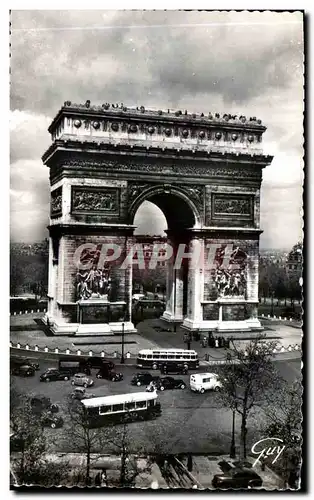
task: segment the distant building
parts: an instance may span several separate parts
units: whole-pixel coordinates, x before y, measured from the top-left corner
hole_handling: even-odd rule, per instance
[[[294,245],[294,246],[290,252],[287,257],[286,264],[287,273],[290,275],[297,275],[301,277],[302,276],[303,262],[303,247],[301,243],[299,242],[298,244]]]

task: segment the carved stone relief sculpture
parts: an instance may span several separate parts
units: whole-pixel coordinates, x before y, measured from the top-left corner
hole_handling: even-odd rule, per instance
[[[118,212],[119,208],[119,194],[118,189],[109,189],[96,190],[80,189],[72,188],[72,212]]]
[[[214,215],[229,214],[237,214],[246,215],[250,216],[252,212],[252,201],[251,197],[235,197],[219,196],[215,195],[213,201],[214,209],[213,211]]]
[[[111,286],[110,269],[98,269],[95,265],[91,270],[87,271],[79,271],[77,274],[76,293],[77,291],[77,300],[86,300],[96,298],[102,298],[107,301]]]
[[[128,183],[128,202],[129,206],[131,206],[135,199],[145,190],[150,187],[151,187],[151,185],[144,183]]]
[[[212,272],[212,283],[218,298],[231,298],[238,297],[245,298],[247,282],[247,254],[237,246],[230,255],[229,267],[223,267],[223,253],[215,260],[215,268]]]
[[[51,195],[51,217],[56,217],[62,214],[62,188],[60,187],[52,192]]]

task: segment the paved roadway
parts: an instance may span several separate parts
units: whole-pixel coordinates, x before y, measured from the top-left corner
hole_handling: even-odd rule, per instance
[[[130,439],[146,452],[182,453],[186,452],[203,453],[228,453],[231,436],[231,412],[220,407],[217,393],[207,393],[203,395],[192,393],[188,387],[184,390],[175,390],[158,393],[162,408],[162,416],[153,421],[139,422],[129,425]],[[35,353],[40,359],[40,371],[35,373],[35,377],[30,378],[12,377],[12,379],[21,392],[29,394],[41,394],[51,398],[52,402],[59,404],[66,423],[64,429],[46,429],[47,436],[50,442],[51,451],[65,452],[76,451],[67,439],[66,430],[67,426],[66,407],[67,396],[73,389],[70,382],[61,381],[46,383],[39,382],[39,374],[48,367],[56,366],[55,362],[42,359],[45,354]],[[95,383],[93,388],[88,389],[89,393],[95,391],[100,395],[120,394],[138,391],[142,388],[131,386],[130,382],[133,374],[139,371],[134,367],[125,365],[116,368],[124,373],[124,380],[116,383],[104,380],[95,379],[96,369],[92,373]],[[293,382],[300,372],[301,360],[277,361],[276,365],[282,377],[289,383]],[[262,421],[261,411],[257,411],[249,420],[248,442],[249,446],[259,439],[259,431]],[[188,386],[189,376],[175,376],[185,380]],[[236,429],[240,430],[240,422],[237,415],[236,420]],[[236,438],[239,443],[239,431]],[[209,368],[205,371],[214,371]]]

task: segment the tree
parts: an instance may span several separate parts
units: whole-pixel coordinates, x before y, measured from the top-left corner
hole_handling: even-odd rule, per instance
[[[166,285],[166,278],[167,276],[166,267],[157,267],[154,269],[139,269],[136,265],[133,268],[133,278],[132,276],[134,286],[141,287],[142,285],[145,291],[155,292],[157,286],[160,289],[165,289]]]
[[[80,401],[69,398],[67,409],[70,421],[70,425],[67,433],[67,437],[75,447],[77,451],[85,454],[86,459],[85,476],[85,484],[89,485],[90,481],[91,455],[94,450],[99,448],[101,449],[107,444],[106,433],[106,428],[91,428],[89,424],[89,418],[85,407]]]
[[[40,420],[34,414],[31,407],[29,399],[25,398],[22,404],[18,407],[15,403],[11,407],[10,424],[11,422],[11,451],[19,452],[14,461],[14,470],[21,484],[30,484],[37,483],[38,479],[36,473],[42,460],[46,444]]]
[[[10,440],[12,468],[14,472],[14,477],[18,480],[19,484],[28,485],[48,486],[59,485],[67,474],[67,469],[64,464],[52,463],[47,460],[46,453],[46,441],[40,415],[34,413],[31,403],[31,397],[20,394],[16,387],[13,383],[10,388],[10,425],[11,431]]]
[[[24,283],[25,279],[25,270],[23,266],[19,263],[18,259],[13,256],[11,256],[10,263],[10,294],[11,296],[15,296],[19,294],[21,290],[22,284]]]
[[[129,429],[127,421],[125,421],[122,425],[115,427],[114,432],[109,440],[119,455],[121,460],[120,469],[119,486],[124,488],[133,486],[135,479],[138,474],[135,456],[134,455],[134,443],[132,446],[132,439],[130,438]]]
[[[274,437],[282,439],[285,448],[278,465],[281,474],[286,483],[291,487],[295,487],[298,477],[298,471],[301,461],[302,447],[302,385],[301,380],[296,380],[294,383],[284,387],[277,395],[276,404],[267,405],[264,410],[268,422],[263,427],[264,434],[269,437]]]
[[[226,364],[221,366],[221,378],[222,386],[219,397],[221,404],[240,414],[241,419],[240,450],[240,460],[245,460],[247,455],[247,445],[246,441],[248,417],[253,408],[262,404],[265,400],[269,401],[270,394],[275,393],[281,383],[281,379],[272,362],[273,350],[277,342],[264,342],[264,336],[258,336],[250,341],[250,343],[243,349],[239,348],[233,341],[234,354],[232,358],[230,354],[226,360]]]

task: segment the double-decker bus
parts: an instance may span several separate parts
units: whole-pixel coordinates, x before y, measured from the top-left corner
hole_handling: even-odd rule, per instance
[[[119,395],[114,395],[80,400],[86,410],[90,427],[99,427],[110,424],[116,424],[141,420],[154,419],[161,415],[161,406],[157,399],[157,392],[138,392]]]
[[[172,363],[170,362],[182,363],[189,369],[196,369],[199,365],[199,361],[197,352],[193,350],[177,349],[153,349],[155,350],[148,349],[144,349],[139,351],[137,358],[137,366],[140,368],[151,368],[157,370],[161,365]]]

